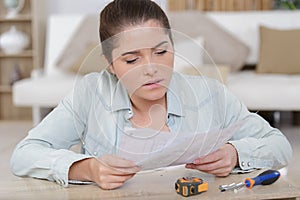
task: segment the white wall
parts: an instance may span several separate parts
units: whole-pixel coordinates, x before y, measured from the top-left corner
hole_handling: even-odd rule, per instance
[[[111,0],[47,0],[46,6],[47,8],[47,14],[95,14],[100,13],[100,12],[104,7],[104,6],[108,4]],[[165,11],[167,7],[167,0],[153,0],[157,2]]]

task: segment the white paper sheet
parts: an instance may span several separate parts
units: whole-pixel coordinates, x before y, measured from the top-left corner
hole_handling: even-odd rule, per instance
[[[126,159],[134,161],[137,165],[141,166],[143,170],[146,170],[168,166],[184,164],[193,162],[196,158],[204,156],[215,151],[225,144],[233,135],[237,129],[241,126],[241,122],[224,129],[213,130],[208,132],[202,133],[197,132],[195,133],[177,133],[161,132],[150,129],[139,129],[129,128],[125,129],[125,132],[121,139],[117,154],[117,155]]]

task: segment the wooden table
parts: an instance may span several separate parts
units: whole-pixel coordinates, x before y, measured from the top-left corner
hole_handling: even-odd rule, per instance
[[[107,191],[101,189],[95,185],[71,185],[67,188],[63,188],[57,184],[47,181],[28,178],[22,178],[14,177],[9,180],[0,180],[0,199],[85,199],[126,199],[130,200],[141,199],[160,199],[158,200],[167,199],[238,199],[296,199],[296,197],[300,197],[300,189],[293,186],[288,183],[282,178],[273,184],[266,186],[255,186],[252,190],[245,188],[239,189],[236,194],[234,191],[219,192],[218,186],[222,184],[229,184],[233,182],[237,183],[248,177],[254,177],[262,171],[257,171],[247,174],[231,175],[225,178],[219,178],[193,170],[188,170],[181,167],[175,167],[161,170],[141,172],[119,189]],[[208,191],[198,195],[186,198],[179,195],[175,192],[174,186],[177,179],[184,176],[198,176],[209,183],[209,190]]]

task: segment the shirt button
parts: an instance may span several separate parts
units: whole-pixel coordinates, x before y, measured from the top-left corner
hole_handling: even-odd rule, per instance
[[[243,168],[245,165],[245,164],[242,160],[241,165]]]
[[[131,116],[132,112],[130,109],[128,112]]]
[[[247,165],[249,167],[253,164],[250,162],[248,162]]]
[[[97,152],[94,152],[93,155],[96,156],[97,156]]]

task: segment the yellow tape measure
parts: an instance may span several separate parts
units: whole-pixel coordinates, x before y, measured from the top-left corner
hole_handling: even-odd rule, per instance
[[[207,182],[203,182],[203,180],[197,177],[183,177],[179,179],[178,179],[176,183],[175,184],[175,189],[177,193],[182,195],[183,196],[187,197],[193,195],[199,194],[208,190],[208,184]]]

